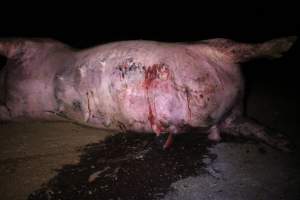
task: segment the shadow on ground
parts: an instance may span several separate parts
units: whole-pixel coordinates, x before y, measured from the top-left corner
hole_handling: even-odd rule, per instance
[[[212,159],[216,156],[208,153],[208,147],[212,145],[206,140],[206,135],[196,134],[187,134],[182,137],[177,135],[176,141],[171,149],[167,150],[162,150],[160,145],[154,140],[154,135],[120,134],[109,137],[104,141],[86,146],[81,157],[79,164],[73,165],[67,165],[58,171],[58,175],[53,178],[41,189],[32,193],[28,199],[31,200],[54,199],[158,199],[163,197],[170,188],[170,185],[174,182],[187,177],[198,175],[205,172],[202,167],[205,165],[202,161],[206,156]]]

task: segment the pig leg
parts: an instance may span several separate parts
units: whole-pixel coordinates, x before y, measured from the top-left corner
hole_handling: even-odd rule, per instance
[[[221,140],[220,131],[219,125],[215,125],[211,127],[209,131],[208,139],[214,142],[219,142]],[[167,149],[170,148],[173,143],[174,138],[173,133],[168,133],[168,134],[167,138],[163,146],[163,149]],[[159,135],[158,137],[160,137]]]
[[[219,129],[218,125],[215,125],[211,127],[209,131],[208,139],[215,142],[219,142],[221,139],[220,133],[220,129]]]
[[[163,146],[163,149],[167,149],[170,148],[173,143],[173,134],[171,133],[170,132],[165,143]]]
[[[222,125],[222,131],[225,133],[230,134],[236,136],[243,136],[248,138],[252,138],[256,140],[261,141],[266,144],[274,148],[276,148],[285,151],[290,151],[289,147],[288,146],[289,143],[284,136],[269,129],[261,125],[255,121],[249,118],[241,116],[233,115],[234,116],[229,116]]]
[[[159,149],[162,145],[164,150],[165,150],[169,149],[172,145],[174,140],[174,137],[172,133],[164,133],[162,134],[161,134],[157,136],[156,135],[155,142],[158,147],[159,145]]]
[[[221,137],[221,132],[225,131],[224,130],[225,125],[229,126],[230,122],[238,116],[242,116],[244,111],[243,94],[243,90],[241,90],[238,98],[237,103],[233,109],[232,110],[230,114],[223,123],[219,123],[211,127],[208,132],[208,139],[211,141],[216,142],[220,142],[222,138]]]

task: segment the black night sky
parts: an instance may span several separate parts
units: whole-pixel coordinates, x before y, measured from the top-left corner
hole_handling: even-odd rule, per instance
[[[300,26],[298,5],[290,3],[283,4],[274,2],[270,4],[243,3],[243,5],[230,5],[214,4],[210,5],[202,4],[184,4],[184,5],[173,3],[168,5],[152,4],[151,3],[139,4],[116,3],[116,5],[106,5],[101,3],[98,5],[85,5],[73,3],[72,5],[57,5],[44,3],[39,5],[34,4],[30,5],[19,5],[2,6],[0,36],[5,37],[17,36],[24,37],[50,37],[58,39],[77,47],[85,47],[109,41],[138,39],[172,41],[191,41],[218,37],[229,38],[242,41],[256,42],[276,37],[291,35],[298,35]]]

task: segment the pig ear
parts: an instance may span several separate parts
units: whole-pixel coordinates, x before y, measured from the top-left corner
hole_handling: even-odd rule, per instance
[[[17,53],[24,45],[24,42],[22,40],[18,39],[0,39],[0,55],[4,56],[8,58],[13,58]]]
[[[280,38],[261,43],[253,44],[236,42],[232,40],[220,38],[202,41],[196,44],[195,43],[195,47],[200,46],[202,47],[204,53],[205,53],[209,56],[213,56],[225,61],[234,62],[238,63],[241,62],[245,62],[252,59],[263,57],[274,58],[278,58],[282,56],[282,54],[290,49],[297,39],[296,35],[288,37]]]
[[[4,56],[8,58],[14,58],[19,57],[23,53],[27,52],[31,50],[40,49],[55,48],[59,48],[70,49],[70,47],[58,41],[46,38],[27,38],[29,39],[23,38],[3,38],[5,39],[0,39],[0,55]]]

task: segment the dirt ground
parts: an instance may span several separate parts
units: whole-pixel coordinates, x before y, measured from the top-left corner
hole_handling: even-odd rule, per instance
[[[299,98],[295,91],[300,88],[293,79],[280,79],[284,74],[280,74],[281,68],[275,68],[275,73],[273,78],[268,77],[268,70],[259,73],[259,68],[266,64],[260,61],[255,68],[246,70],[248,87],[247,92],[247,114],[266,125],[284,133],[289,136],[296,148],[293,153],[284,153],[255,142],[229,139],[216,145],[210,143],[200,136],[187,135],[178,139],[173,148],[167,152],[156,149],[156,143],[153,136],[121,135],[115,135],[103,141],[106,136],[111,136],[111,133],[67,123],[48,123],[44,122],[24,123],[6,123],[0,125],[0,189],[1,199],[23,200],[28,199],[132,199],[281,199],[300,199],[299,190],[300,186],[299,129]],[[279,61],[278,67],[286,61]],[[275,64],[268,61],[267,66]],[[246,68],[255,65],[250,63]]]

